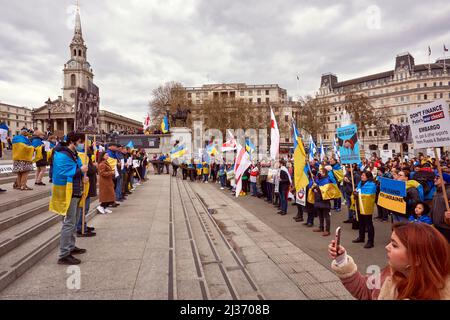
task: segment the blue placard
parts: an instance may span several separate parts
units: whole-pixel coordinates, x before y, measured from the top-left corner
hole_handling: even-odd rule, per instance
[[[406,182],[404,181],[400,181],[381,177],[380,180],[380,192],[381,192],[392,195],[402,197],[406,197]]]
[[[348,126],[342,127],[337,129],[337,136],[339,145],[340,157],[342,164],[361,164],[359,144],[357,132],[357,126],[354,124]]]

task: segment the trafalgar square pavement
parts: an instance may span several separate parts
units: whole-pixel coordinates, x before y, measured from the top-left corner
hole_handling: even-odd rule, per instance
[[[15,281],[0,292],[0,299],[133,299],[184,300],[231,299],[258,300],[272,299],[295,300],[318,299],[353,299],[330,269],[330,262],[326,248],[332,237],[324,238],[291,219],[297,209],[291,205],[287,216],[277,215],[273,206],[253,197],[233,198],[228,190],[220,190],[217,185],[185,181],[165,175],[149,175],[149,181],[138,187],[120,207],[114,208],[112,214],[94,216],[88,223],[96,228],[97,236],[92,238],[77,238],[77,247],[87,248],[87,253],[79,256],[83,263],[77,266],[62,266],[57,264],[58,249],[53,250]],[[343,243],[363,271],[369,265],[386,263],[382,240],[371,250],[363,249],[349,241],[357,232],[344,228]],[[345,213],[332,216],[333,223],[342,221]],[[389,234],[378,232],[380,240]],[[380,224],[380,228],[389,229],[388,224]]]

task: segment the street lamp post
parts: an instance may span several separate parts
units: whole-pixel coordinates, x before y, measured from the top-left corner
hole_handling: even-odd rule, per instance
[[[51,124],[50,126],[51,120],[51,101],[49,97],[48,100],[45,102],[47,106],[48,112],[48,124],[47,131],[50,132],[51,132]]]

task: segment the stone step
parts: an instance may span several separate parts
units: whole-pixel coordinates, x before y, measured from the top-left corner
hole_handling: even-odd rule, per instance
[[[48,197],[43,197],[37,200],[15,208],[0,213],[0,232],[12,227],[29,219],[41,213],[48,211],[50,198]]]
[[[47,184],[46,186],[36,186],[28,185],[34,189],[32,191],[28,191],[14,190],[12,184],[3,188],[7,190],[7,192],[0,194],[0,213],[13,209],[38,200],[50,196],[51,190],[51,184],[48,184],[48,180],[44,178],[43,182]]]
[[[3,185],[11,183],[14,183],[16,179],[16,174],[14,173],[7,173],[9,174],[4,174],[0,175],[0,186],[1,184],[4,189]],[[34,185],[34,180],[36,177],[35,172],[33,172],[29,174],[28,178],[30,182],[30,186],[33,185]],[[44,177],[48,177],[48,173],[47,171],[44,175]]]
[[[13,250],[28,240],[32,238],[41,233],[55,224],[61,221],[62,217],[48,211],[47,211],[35,216],[0,233],[0,257]]]
[[[54,249],[58,246],[60,238],[61,224],[57,223],[63,218],[52,213],[48,212],[40,215],[41,219],[34,221],[36,223],[27,230],[22,230],[22,237],[28,239],[17,246],[12,250],[8,250],[8,253],[0,256],[0,292],[17,279]],[[87,222],[97,214],[96,208],[98,204],[97,199],[91,203],[91,209],[85,218]],[[2,237],[7,233],[2,233]],[[19,233],[15,236],[21,236]],[[7,234],[13,235],[12,232]],[[45,224],[46,228],[42,228]],[[8,232],[13,229],[12,227]],[[32,236],[29,234],[35,234]]]

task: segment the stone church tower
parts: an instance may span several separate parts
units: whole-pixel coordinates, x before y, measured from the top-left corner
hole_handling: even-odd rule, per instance
[[[71,59],[65,64],[63,69],[64,75],[63,99],[70,103],[75,103],[75,91],[77,87],[87,90],[88,92],[92,92],[98,94],[98,88],[93,83],[93,78],[94,76],[93,71],[87,59],[87,49],[82,34],[81,20],[79,8],[77,8],[75,28],[73,38],[70,44],[70,51]]]

